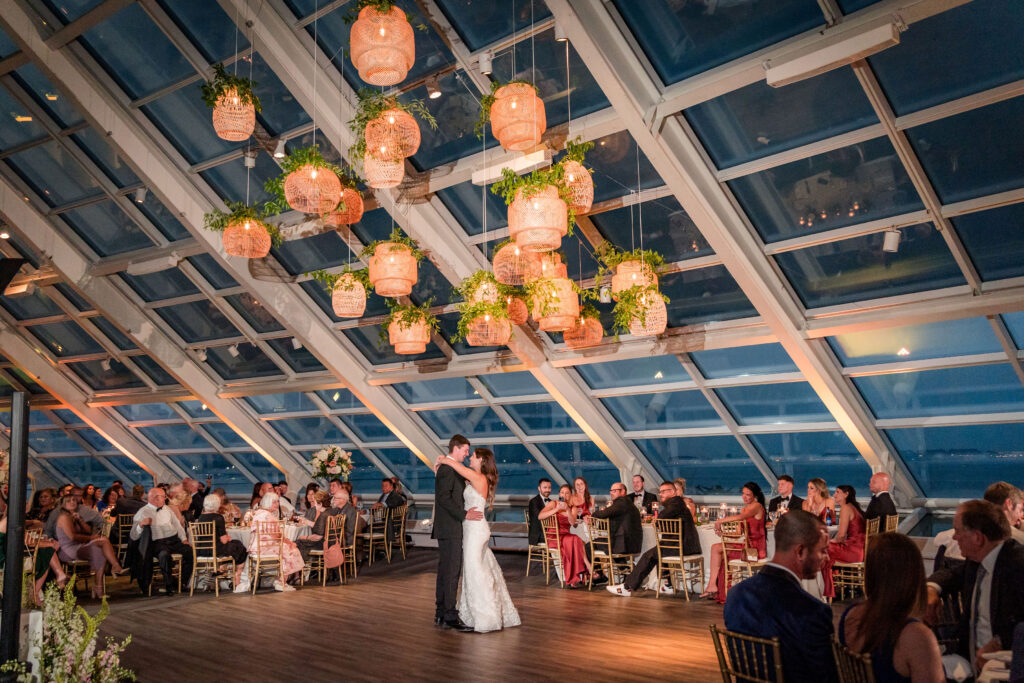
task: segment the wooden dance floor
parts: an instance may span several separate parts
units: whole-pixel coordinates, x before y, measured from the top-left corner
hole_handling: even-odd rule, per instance
[[[660,597],[646,591],[628,599],[610,596],[603,588],[590,593],[544,585],[543,576],[524,577],[525,555],[500,552],[498,556],[524,625],[492,634],[461,634],[432,626],[436,552],[413,549],[406,561],[363,567],[358,578],[344,586],[308,587],[286,594],[262,591],[255,596],[205,593],[194,597],[128,597],[123,579],[110,586],[111,611],[102,632],[120,638],[132,634],[124,663],[138,673],[140,681],[189,680],[302,681],[468,681],[643,680],[710,681],[720,676],[707,624],[721,622],[722,608],[713,602]]]

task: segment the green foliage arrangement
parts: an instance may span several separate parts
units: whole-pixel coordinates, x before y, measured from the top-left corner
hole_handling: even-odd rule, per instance
[[[596,279],[599,285],[606,274],[612,271],[623,262],[634,261],[642,261],[655,275],[659,274],[664,264],[664,257],[659,253],[652,250],[643,250],[638,248],[630,251],[623,251],[609,241],[604,241],[596,247],[594,252],[599,264]]]
[[[565,178],[565,170],[563,165],[559,163],[547,168],[538,169],[525,176],[520,176],[508,168],[502,168],[502,179],[493,184],[491,188],[492,193],[502,196],[508,206],[515,200],[518,191],[522,190],[521,196],[526,199],[540,192],[549,184],[557,189],[559,197],[567,204],[567,234],[572,236],[576,221],[576,213],[572,206],[572,196]]]
[[[355,116],[348,123],[349,128],[355,137],[355,142],[350,148],[350,157],[354,159],[361,159],[365,157],[366,151],[365,129],[368,123],[377,118],[384,112],[390,109],[397,109],[408,113],[428,124],[432,130],[437,130],[438,126],[436,119],[421,99],[415,99],[404,102],[398,100],[397,96],[389,95],[367,88],[361,88],[358,92],[358,103]]]
[[[588,303],[581,307],[580,318],[585,319],[592,319],[600,322],[600,312],[598,308],[592,304]]]
[[[464,279],[455,290],[464,300],[456,305],[460,313],[455,340],[464,340],[469,330],[469,324],[479,317],[488,315],[492,318],[510,320],[507,308],[507,296],[521,296],[517,288],[499,283],[492,272],[488,270],[478,270],[470,276]],[[471,298],[481,285],[489,283],[495,287],[498,295],[498,301],[493,303],[484,301],[472,302]]]
[[[646,318],[650,302],[656,297],[660,297],[666,304],[670,302],[669,298],[660,292],[657,285],[652,284],[647,286],[637,285],[616,294],[618,298],[613,309],[613,330],[617,336],[623,333],[629,333],[629,326],[634,319],[642,324],[646,324]]]
[[[283,242],[283,237],[278,227],[264,221],[268,213],[240,202],[227,201],[228,213],[217,209],[204,215],[204,228],[216,232],[223,232],[231,223],[249,221],[259,223],[266,228],[275,247],[280,247]]]
[[[360,11],[366,7],[372,7],[382,14],[386,14],[390,13],[395,4],[394,0],[357,0],[357,2],[353,3],[343,17],[345,24],[353,24],[358,18]],[[423,31],[429,30],[427,25],[421,21],[413,23],[416,17],[406,12],[405,17],[416,30]]]
[[[382,244],[391,243],[403,245],[409,248],[418,262],[424,258],[425,254],[412,239],[405,235],[400,228],[395,226],[387,240],[376,240],[366,245],[361,252],[361,256],[364,260],[373,256],[377,246]]]
[[[305,274],[319,282],[331,293],[340,288],[346,291],[354,288],[356,282],[361,283],[367,292],[371,291],[371,287],[367,268],[353,269],[349,266],[346,266],[340,273],[330,273],[325,270],[317,270]],[[345,278],[345,276],[350,274],[351,278]]]
[[[514,79],[507,82],[491,81],[490,92],[482,97],[480,102],[481,106],[481,110],[477,121],[475,125],[474,130],[478,139],[483,139],[484,134],[487,125],[490,121],[490,116],[491,108],[496,99],[495,93],[502,87],[509,84],[518,83],[529,85],[537,91],[536,86],[528,81],[521,79]]]
[[[264,205],[265,215],[274,215],[290,209],[284,194],[284,182],[288,175],[304,166],[308,165],[329,170],[337,175],[343,186],[355,189],[361,179],[352,169],[346,169],[325,159],[319,150],[319,144],[295,150],[280,163],[281,173],[265,182],[264,189],[272,197]],[[342,211],[346,208],[343,201],[339,201],[334,211]]]
[[[524,294],[523,298],[527,304],[532,315],[536,314],[536,317],[543,317],[555,312],[556,308],[552,302],[556,289],[551,278],[539,278],[526,284],[523,289]],[[570,280],[573,291],[580,297],[582,301],[586,301],[597,295],[589,290],[582,290],[575,281]],[[535,307],[535,303],[540,305]]]
[[[261,112],[261,104],[259,98],[254,94],[253,89],[257,83],[249,79],[235,75],[228,71],[221,62],[213,66],[214,76],[213,80],[202,84],[201,89],[203,102],[210,107],[214,107],[222,96],[233,90],[239,99],[240,103],[251,104],[257,112]]]
[[[422,322],[433,332],[439,332],[439,321],[429,310],[433,304],[433,298],[426,300],[420,307],[413,304],[401,304],[397,300],[389,298],[386,303],[390,311],[382,323],[380,329],[379,344],[382,349],[389,342],[388,329],[392,322],[396,322],[400,328],[408,328],[415,324]]]
[[[594,146],[593,141],[582,142],[579,136],[573,140],[566,140],[566,154],[559,163],[564,163],[564,161],[575,161],[581,164],[585,163],[585,156]],[[594,171],[590,170],[591,174]]]

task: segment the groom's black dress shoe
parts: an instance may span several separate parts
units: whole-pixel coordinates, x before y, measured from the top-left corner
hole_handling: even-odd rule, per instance
[[[434,621],[434,625],[437,626],[442,626],[444,625],[444,621],[443,617],[439,616],[435,616]]]
[[[443,623],[445,628],[456,630],[460,632],[472,632],[474,629],[461,621],[460,619],[450,621],[446,619]]]

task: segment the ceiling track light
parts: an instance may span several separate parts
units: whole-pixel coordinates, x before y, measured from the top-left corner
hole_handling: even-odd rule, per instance
[[[436,99],[441,97],[442,93],[439,86],[439,78],[435,75],[426,79],[425,83],[429,99]]]
[[[285,147],[286,141],[282,138],[277,141],[274,153],[273,154],[274,158],[281,159],[286,156],[286,151]]]
[[[246,152],[243,158],[244,166],[250,169],[255,168],[256,162],[256,152]]]
[[[104,358],[100,364],[102,369],[106,372],[111,372],[111,358]]]
[[[302,349],[303,345],[301,341],[297,338],[293,337],[291,340],[291,345],[294,351],[298,351]]]
[[[489,52],[484,52],[479,55],[479,70],[482,75],[490,75],[492,72],[492,54]]]
[[[568,39],[564,29],[560,23],[556,22],[555,25],[555,40],[558,42],[566,42]]]
[[[894,253],[898,252],[900,239],[900,231],[896,229],[890,229],[885,232],[882,248],[884,252]]]
[[[135,190],[134,197],[135,202],[141,204],[145,202],[147,195],[148,191],[146,187],[141,187]]]
[[[232,344],[227,349],[228,354],[232,357],[235,358],[239,357],[240,353],[238,346],[238,344]]]
[[[197,359],[201,362],[207,362],[207,352],[205,348],[201,348],[196,350],[196,355]]]

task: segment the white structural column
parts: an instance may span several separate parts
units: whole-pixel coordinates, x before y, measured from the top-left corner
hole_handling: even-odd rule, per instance
[[[345,156],[354,139],[344,123],[353,117],[356,95],[333,67],[323,68],[330,62],[304,31],[301,38],[281,14],[290,11],[275,0],[260,5],[255,15],[248,12],[246,0],[219,0],[223,9],[241,22],[248,16],[260,55],[299,101],[338,150]],[[516,330],[509,347],[546,390],[625,476],[640,473],[656,481],[656,472],[634,446],[625,440],[613,419],[589,397],[572,372],[554,367],[547,358],[542,343],[530,329],[523,327]],[[434,257],[432,261],[449,281],[456,284],[480,268],[490,268],[480,251],[466,246],[464,231],[436,196],[427,202],[399,203],[399,192],[377,192],[378,204],[388,210],[402,228]],[[310,49],[317,55],[317,86],[315,99]]]
[[[803,313],[764,252],[762,245],[717,180],[704,155],[675,117],[665,119],[659,131],[649,129],[648,120],[660,100],[659,87],[643,69],[606,6],[589,0],[548,0],[548,5],[605,94],[645,154],[761,316],[855,446],[874,471],[887,471],[894,477],[897,492],[907,498],[920,494],[920,489],[874,426],[868,410],[844,376],[824,341],[805,339]]]

